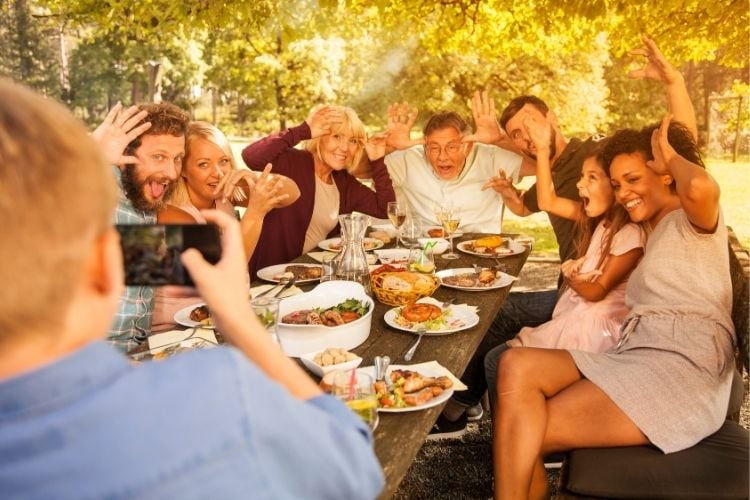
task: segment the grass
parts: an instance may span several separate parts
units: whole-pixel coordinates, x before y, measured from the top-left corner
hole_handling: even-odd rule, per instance
[[[728,160],[714,159],[707,159],[708,170],[719,184],[721,189],[721,203],[726,224],[732,227],[744,249],[750,250],[750,187],[750,161],[745,161],[734,163]],[[519,217],[506,210],[503,225],[503,232],[517,232],[535,237],[534,252],[537,256],[552,257],[557,256],[558,248],[555,236],[546,214],[542,213],[533,214],[528,217]],[[534,178],[526,178],[519,184],[524,189],[534,184]]]

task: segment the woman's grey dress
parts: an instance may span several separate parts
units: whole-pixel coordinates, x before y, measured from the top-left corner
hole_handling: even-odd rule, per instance
[[[683,209],[679,209],[665,215],[648,239],[643,259],[630,276],[625,299],[631,311],[623,327],[621,344],[602,354],[571,351],[576,364],[584,376],[603,390],[628,416],[655,446],[667,454],[687,448],[719,429],[726,416],[733,371],[734,329],[731,319],[732,292],[728,258],[727,230],[721,213],[716,231],[712,235],[695,232]]]

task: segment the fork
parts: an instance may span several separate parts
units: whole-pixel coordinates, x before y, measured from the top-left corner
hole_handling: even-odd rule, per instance
[[[274,297],[280,293],[283,289],[288,288],[297,280],[293,277],[283,277],[279,279],[279,280],[277,285],[257,295],[252,298],[266,297],[270,298]]]
[[[403,359],[406,361],[411,361],[422,339],[422,338],[426,331],[425,325],[420,325],[417,330],[418,336],[417,340],[412,346],[405,354]]]

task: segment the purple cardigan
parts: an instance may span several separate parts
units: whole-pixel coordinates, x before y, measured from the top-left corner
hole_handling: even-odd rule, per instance
[[[309,126],[304,122],[298,126],[260,140],[246,147],[241,154],[246,165],[253,170],[262,171],[267,163],[273,163],[272,172],[287,176],[296,182],[301,193],[300,198],[288,207],[271,210],[265,217],[259,241],[250,263],[251,279],[255,279],[258,270],[271,265],[289,262],[302,255],[306,232],[312,218],[315,195],[315,182],[314,161],[311,153],[293,147],[303,140],[310,139],[311,134]],[[383,158],[371,163],[375,192],[364,185],[346,171],[333,171],[332,176],[340,195],[340,215],[357,211],[379,218],[387,218],[387,203],[395,200],[395,194]],[[338,224],[328,236],[335,236],[339,231]]]

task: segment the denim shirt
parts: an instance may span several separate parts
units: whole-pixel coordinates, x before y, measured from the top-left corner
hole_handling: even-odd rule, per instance
[[[124,291],[120,298],[118,309],[108,335],[111,340],[119,340],[118,344],[125,351],[137,346],[150,333],[154,299],[154,292],[152,287],[138,286],[128,286]],[[115,214],[115,224],[148,224],[157,223],[156,213],[143,212],[135,209],[123,190],[121,171],[117,166],[112,168],[119,187],[120,195]]]
[[[112,347],[98,341],[40,369],[0,382],[0,495],[3,499],[172,498],[188,499],[197,498],[373,498],[382,490],[383,478],[366,426],[342,404],[328,395],[303,401],[293,398],[278,384],[270,380],[235,349],[224,347],[190,352],[162,361],[133,366]]]

